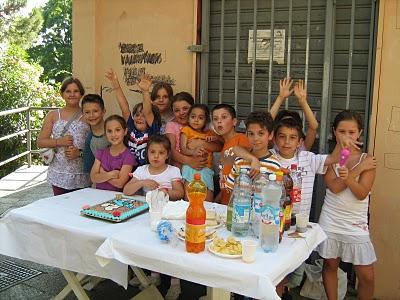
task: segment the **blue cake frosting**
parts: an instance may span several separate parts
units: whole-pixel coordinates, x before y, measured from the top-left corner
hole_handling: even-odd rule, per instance
[[[97,218],[99,218],[111,221],[118,222],[122,221],[141,213],[149,208],[148,204],[142,199],[133,197],[128,199],[123,196],[121,199],[117,198],[112,199],[102,203],[91,206],[88,208],[82,208],[81,214]]]

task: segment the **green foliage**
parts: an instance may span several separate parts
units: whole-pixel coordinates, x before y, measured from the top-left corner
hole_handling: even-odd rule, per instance
[[[28,50],[30,57],[40,64],[44,69],[42,79],[46,81],[53,80],[60,82],[67,76],[72,74],[72,0],[49,0],[43,9],[43,27],[40,34],[41,39],[40,44],[33,47]]]
[[[28,62],[28,56],[25,50],[16,45],[10,45],[6,52],[0,53],[0,111],[29,106],[35,106],[39,107],[46,106],[61,106],[63,101],[56,90],[52,86],[41,83],[39,79],[42,73],[43,68],[37,64],[32,64]],[[26,112],[15,114],[0,117],[0,128],[1,136],[3,136],[27,129]],[[0,161],[2,161],[27,150],[25,134],[0,142]],[[31,114],[31,128],[40,128],[45,114],[41,111],[33,111]],[[13,162],[1,168],[0,176],[4,176],[27,160],[23,158]],[[31,148],[35,149],[35,137]]]
[[[9,44],[18,45],[25,49],[32,47],[33,42],[38,39],[38,35],[42,27],[43,21],[42,13],[40,9],[33,9],[31,13],[30,13],[28,17],[23,17],[19,16],[14,19],[10,26],[8,34],[8,40]]]
[[[15,17],[20,10],[22,8],[26,6],[26,0],[8,0],[4,3],[0,3],[0,43],[4,43],[4,42],[8,41],[10,27]]]

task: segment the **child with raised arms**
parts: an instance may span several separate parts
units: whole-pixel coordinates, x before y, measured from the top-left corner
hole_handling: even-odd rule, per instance
[[[114,90],[115,90],[118,103],[120,107],[123,117],[127,123],[128,131],[128,144],[130,151],[134,154],[139,166],[146,164],[145,153],[148,139],[151,135],[159,133],[161,124],[161,121],[159,111],[156,106],[153,106],[151,101],[149,89],[152,83],[152,79],[151,76],[144,74],[138,85],[143,94],[143,102],[135,105],[131,113],[128,102],[123,92],[116,74],[111,68],[106,74],[106,76],[110,81]]]
[[[299,106],[303,110],[305,118],[308,123],[308,126],[306,134],[302,136],[303,141],[301,147],[302,150],[310,150],[314,143],[317,134],[317,130],[319,125],[308,103],[307,98],[307,90],[305,84],[303,80],[299,80],[292,89],[293,80],[289,78],[285,78],[280,81],[280,92],[277,98],[274,103],[270,109],[270,112],[275,122],[279,122],[281,119],[288,118],[292,118],[296,121],[302,124],[302,120],[298,112],[286,110],[279,111],[280,107],[287,98],[294,93],[297,99]]]
[[[135,158],[124,143],[127,132],[126,122],[120,115],[111,115],[105,120],[104,124],[106,136],[110,144],[110,146],[106,148],[97,150],[95,161],[91,170],[90,177],[93,183],[95,183],[97,189],[116,191],[121,192],[124,186],[129,180],[129,174],[133,167],[137,165]]]

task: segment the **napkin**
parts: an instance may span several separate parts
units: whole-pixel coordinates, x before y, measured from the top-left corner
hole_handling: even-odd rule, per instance
[[[175,202],[170,201],[166,204],[163,210],[163,219],[176,220],[181,220],[185,219],[186,215],[186,211],[189,205],[188,201],[180,200],[178,201],[173,201]]]
[[[165,206],[169,201],[169,195],[161,191],[157,190],[153,190],[146,193],[146,201],[149,205],[150,211],[157,212],[161,212]]]

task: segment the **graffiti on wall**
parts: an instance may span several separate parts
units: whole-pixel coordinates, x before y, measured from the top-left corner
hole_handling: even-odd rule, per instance
[[[120,42],[118,46],[120,54],[120,61],[123,68],[123,78],[127,86],[130,87],[135,86],[139,82],[142,75],[146,73],[146,66],[151,65],[158,65],[163,63],[163,57],[161,52],[151,52],[146,50],[143,43],[126,43]],[[171,85],[175,85],[175,79],[171,75],[167,74],[151,74],[153,78],[153,83],[155,84],[159,82],[165,82]],[[139,90],[130,88],[133,92],[140,92]]]

